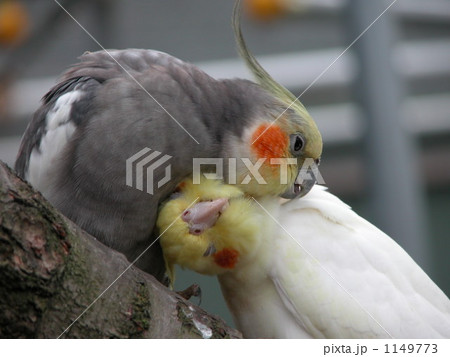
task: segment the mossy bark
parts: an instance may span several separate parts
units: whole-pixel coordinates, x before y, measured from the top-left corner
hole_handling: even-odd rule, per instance
[[[212,316],[168,289],[151,276],[130,265],[123,255],[106,247],[59,213],[38,193],[14,174],[6,165],[0,162],[0,338],[7,338],[183,338],[240,338],[240,333],[229,327],[219,318]]]

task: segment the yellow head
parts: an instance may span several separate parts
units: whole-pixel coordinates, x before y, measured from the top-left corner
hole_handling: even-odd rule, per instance
[[[314,175],[311,175],[313,166],[319,164],[321,148],[317,148],[317,139],[310,140],[303,132],[306,124],[302,125],[301,120],[293,110],[289,109],[277,119],[276,113],[282,113],[281,109],[274,111],[269,117],[274,121],[257,120],[245,130],[242,138],[234,140],[243,140],[239,142],[234,142],[231,146],[234,150],[228,153],[230,157],[245,158],[236,160],[236,178],[234,182],[228,178],[228,183],[238,185],[245,193],[255,197],[261,197],[269,195],[280,195],[285,198],[292,198],[305,195],[315,183]],[[299,177],[304,170],[309,170],[307,177]],[[306,165],[301,172],[302,166]]]
[[[173,282],[174,265],[176,264],[202,274],[217,275],[239,267],[255,252],[259,243],[258,236],[258,230],[261,218],[261,211],[256,209],[252,203],[251,199],[245,197],[243,192],[235,186],[227,185],[215,180],[204,180],[199,184],[193,184],[191,180],[186,180],[179,185],[178,192],[169,200],[162,204],[158,218],[157,223],[161,236],[160,240],[170,278]],[[213,208],[208,211],[208,205]]]
[[[296,96],[270,76],[268,72],[263,68],[249,50],[243,37],[240,25],[240,0],[235,3],[232,21],[237,46],[240,54],[255,77],[259,85],[271,95],[275,101],[271,103],[266,103],[264,123],[260,122],[250,129],[243,140],[251,142],[251,146],[249,156],[245,156],[241,151],[237,157],[251,157],[253,164],[259,159],[266,159],[265,163],[261,165],[259,170],[266,181],[267,185],[262,185],[254,180],[241,186],[244,191],[254,196],[261,196],[269,194],[275,194],[287,198],[306,195],[314,184],[315,180],[297,176],[305,163],[309,166],[314,163],[318,165],[322,151],[322,138],[316,124],[306,109]],[[281,163],[270,163],[274,159],[289,159],[297,163],[288,165],[284,170],[286,178],[284,180]],[[237,179],[245,178],[247,172],[242,165],[236,170],[244,176]],[[309,170],[308,175],[313,171]]]

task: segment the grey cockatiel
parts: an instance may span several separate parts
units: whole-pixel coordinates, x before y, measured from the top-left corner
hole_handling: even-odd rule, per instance
[[[152,234],[159,204],[187,176],[192,174],[194,158],[248,158],[255,163],[259,158],[267,159],[258,170],[268,184],[261,184],[253,179],[241,187],[254,196],[283,194],[291,197],[309,192],[312,180],[299,184],[294,182],[305,158],[319,159],[322,148],[321,138],[315,124],[299,101],[291,105],[295,97],[273,80],[259,65],[247,49],[243,41],[238,22],[238,11],[234,10],[234,24],[241,53],[260,84],[241,79],[215,80],[196,67],[162,52],[136,49],[103,51],[84,54],[76,64],[62,75],[58,83],[44,96],[42,105],[35,114],[24,135],[16,163],[17,172],[43,193],[54,206],[84,229],[107,245],[125,254],[132,261],[153,242],[156,236]],[[171,180],[150,194],[126,185],[126,160],[146,147],[171,157]],[[135,264],[161,280],[164,274],[164,263],[157,241],[146,254]],[[297,164],[288,166],[287,182],[280,181],[281,166],[270,163],[270,158],[296,158]],[[237,159],[237,184],[241,184],[250,170]],[[164,164],[154,172],[155,183],[165,176]],[[225,164],[225,179],[228,172]]]

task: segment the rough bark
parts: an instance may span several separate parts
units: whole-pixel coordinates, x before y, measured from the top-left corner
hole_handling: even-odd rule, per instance
[[[106,247],[59,213],[38,193],[14,174],[6,165],[0,162],[0,338],[55,338],[60,336],[65,338],[240,338],[240,333],[226,326],[222,320],[207,313],[166,288],[150,275],[132,267],[119,277],[130,264],[123,255]],[[99,297],[112,282],[111,287]]]

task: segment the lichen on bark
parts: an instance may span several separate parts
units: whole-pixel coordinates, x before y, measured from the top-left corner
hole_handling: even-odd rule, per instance
[[[220,319],[211,315],[169,290],[151,276],[131,265],[123,255],[105,246],[64,217],[30,186],[19,178],[4,164],[0,161],[0,338],[134,338],[189,338],[208,337],[210,330],[212,338],[239,338],[240,333],[229,327]]]

